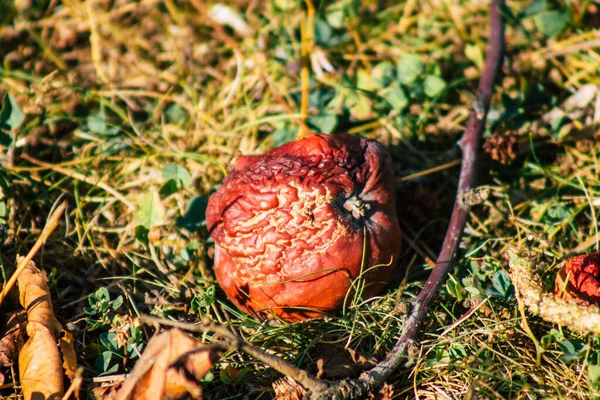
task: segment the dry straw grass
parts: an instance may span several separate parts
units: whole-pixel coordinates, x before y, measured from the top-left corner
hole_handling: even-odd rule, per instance
[[[409,271],[397,277],[383,297],[352,307],[339,317],[290,325],[257,321],[236,311],[216,286],[211,270],[211,245],[205,228],[187,230],[176,226],[194,196],[207,196],[239,154],[258,154],[302,128],[300,71],[302,3],[288,0],[227,2],[231,10],[238,10],[246,25],[241,30],[219,24],[210,14],[214,3],[201,1],[36,1],[18,0],[0,28],[0,92],[13,94],[27,115],[11,150],[0,147],[0,179],[9,235],[1,250],[4,270],[13,270],[14,255],[30,248],[41,232],[51,206],[64,193],[71,204],[68,223],[62,224],[35,259],[48,272],[58,314],[76,330],[77,348],[89,388],[100,373],[96,361],[109,325],[91,332],[83,308],[97,288],[108,287],[112,299],[122,294],[125,304],[113,313],[135,316],[145,313],[192,322],[205,315],[231,326],[248,340],[314,372],[316,343],[336,343],[381,357],[398,336],[404,315],[396,300],[409,301],[418,291],[439,248],[454,196],[459,155],[454,148],[474,102],[471,93],[480,73],[477,57],[486,44],[487,1],[316,2],[315,46],[309,49],[312,59],[309,117],[326,110],[337,117],[337,128],[383,141],[396,164],[405,250],[399,263]],[[564,101],[587,84],[600,84],[597,22],[600,11],[590,2],[572,3],[570,27],[548,40],[531,19],[518,18],[529,2],[517,1],[507,4],[516,19],[507,18],[507,56],[493,102],[489,133],[508,132],[519,146],[505,165],[487,158],[478,180],[489,188],[489,198],[472,210],[455,271],[436,301],[410,365],[394,377],[394,394],[400,397],[441,398],[532,398],[536,397],[593,398],[599,396],[594,366],[600,364],[600,345],[594,336],[571,332],[526,313],[530,330],[525,330],[515,297],[490,295],[507,263],[503,256],[510,245],[528,247],[543,285],[553,278],[555,263],[572,250],[596,249],[600,144],[596,139],[600,114],[596,99],[571,109]],[[432,97],[405,89],[408,103],[400,112],[382,99],[388,94],[367,79],[377,74],[385,60],[394,67],[408,53],[419,54],[428,73],[444,78],[444,93]],[[232,353],[218,367],[249,371],[242,382],[232,383],[217,370],[206,391],[211,398],[272,397],[271,383],[279,375],[250,359]],[[165,213],[148,246],[135,239],[136,212],[146,195],[164,187],[163,168],[173,162],[190,171],[192,184],[159,198]],[[130,348],[125,359],[114,355],[110,362],[118,375],[131,368],[137,356]],[[148,342],[151,330],[123,330],[121,334],[135,346]],[[328,32],[322,21],[338,6],[346,12],[340,26]],[[586,347],[569,360],[567,346],[582,342]],[[553,119],[558,108],[566,112],[562,120]],[[326,69],[319,77],[316,63]]]

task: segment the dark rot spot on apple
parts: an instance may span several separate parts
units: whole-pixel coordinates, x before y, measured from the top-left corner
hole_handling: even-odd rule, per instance
[[[401,236],[395,210],[395,180],[389,157],[381,144],[347,134],[329,135],[315,134],[274,149],[260,156],[242,157],[215,194],[209,199],[206,216],[209,229],[216,244],[215,271],[219,283],[231,300],[244,311],[266,319],[274,315],[290,321],[323,316],[340,309],[348,298],[354,280],[360,276],[365,285],[360,294],[364,299],[378,294],[386,285],[395,269],[400,250]]]

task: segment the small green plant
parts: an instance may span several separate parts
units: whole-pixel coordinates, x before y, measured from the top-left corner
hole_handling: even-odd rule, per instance
[[[187,186],[191,185],[192,178],[189,172],[183,167],[179,165],[174,163],[170,163],[163,168],[163,178],[166,182],[164,183],[159,192],[163,198],[175,193]]]
[[[89,307],[84,307],[83,311],[90,317],[86,317],[86,321],[89,325],[88,330],[93,331],[101,327],[111,325],[112,319],[116,310],[118,310],[123,303],[123,297],[120,295],[113,300],[110,299],[110,295],[107,289],[102,287],[88,297]]]
[[[95,346],[96,350],[99,354],[95,362],[95,368],[99,374],[109,374],[116,373],[119,369],[119,365],[124,363],[130,359],[135,359],[139,357],[143,349],[144,340],[139,323],[133,323],[129,322],[123,323],[123,319],[128,319],[127,317],[119,319],[117,316],[115,319],[115,328],[108,332],[99,333],[99,343]]]
[[[165,215],[165,209],[161,202],[158,192],[154,191],[149,191],[142,199],[139,204],[135,216],[135,222],[138,224],[136,229],[142,229],[135,233],[149,232],[152,228],[163,224]],[[137,237],[139,241],[141,237]]]
[[[185,215],[177,218],[176,223],[177,227],[186,229],[192,232],[196,231],[206,225],[205,213],[208,203],[208,196],[194,196],[190,201]]]
[[[221,369],[219,375],[221,382],[227,385],[236,385],[240,384],[248,373],[252,371],[252,369],[245,367],[240,370],[237,369],[231,365],[228,365]]]
[[[127,360],[139,357],[142,351],[144,340],[138,319],[127,315],[122,315],[115,312],[123,305],[123,296],[119,295],[112,301],[108,290],[102,287],[88,297],[89,307],[84,307],[84,312],[89,316],[85,319],[88,325],[87,331],[93,331],[105,328],[104,332],[99,333],[98,342],[93,346],[98,355],[95,362],[95,368],[99,374],[110,374],[119,371],[119,362],[124,365]],[[107,327],[111,327],[109,331],[105,331]]]
[[[18,105],[13,95],[9,93],[4,96],[2,108],[0,110],[0,146],[5,146],[7,147],[13,145],[14,137],[11,132],[21,125],[25,117],[25,115]]]
[[[194,296],[190,304],[191,310],[196,313],[202,316],[209,314],[209,310],[214,301],[215,297],[215,286],[209,286]]]
[[[489,257],[485,257],[481,259],[472,259],[468,264],[466,270],[459,267],[457,274],[467,274],[464,278],[460,279],[455,276],[450,276],[446,284],[446,291],[453,297],[460,301],[462,301],[468,298],[472,301],[480,301],[487,297],[491,297],[500,300],[508,300],[514,298],[514,289],[511,281],[508,275],[502,268],[501,264],[495,259]]]
[[[588,368],[588,375],[592,385],[596,387],[600,387],[600,365],[596,364],[590,364]]]
[[[568,363],[574,362],[580,360],[588,352],[589,348],[588,344],[583,340],[577,338],[567,339],[562,332],[552,328],[549,333],[543,336],[541,341],[543,345],[548,347],[554,344],[564,353],[559,357],[563,362]]]
[[[564,354],[559,358],[566,363],[576,361],[581,359],[585,354],[588,349],[586,342],[580,339],[576,339],[566,340],[567,339],[557,342],[558,347],[562,350]]]
[[[510,279],[507,273],[503,270],[498,270],[492,277],[492,287],[486,288],[486,293],[491,296],[500,299],[507,299],[514,296],[514,288]]]
[[[452,343],[445,345],[440,345],[436,346],[434,351],[430,353],[430,356],[427,361],[428,366],[432,366],[441,363],[446,364],[459,361],[463,359],[468,355],[467,348],[461,343]]]

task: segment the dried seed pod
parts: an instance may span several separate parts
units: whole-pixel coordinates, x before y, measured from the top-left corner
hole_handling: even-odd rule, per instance
[[[395,181],[390,159],[382,145],[376,142],[345,134],[331,136],[316,134],[281,146],[262,155],[241,157],[216,193],[209,200],[206,215],[208,227],[216,244],[215,271],[219,283],[231,300],[242,310],[264,318],[272,314],[291,321],[321,316],[339,309],[347,298],[353,282],[360,275],[366,283],[360,294],[366,298],[376,295],[387,284],[394,270],[400,250],[400,231],[395,210]]]
[[[575,300],[579,302],[585,302],[600,305],[600,253],[591,253],[572,257],[565,261],[563,268],[557,275],[555,282],[555,294],[564,299],[569,300]]]
[[[515,288],[518,299],[534,314],[538,315],[545,320],[579,332],[600,334],[600,310],[598,306],[589,303],[580,299],[576,301],[571,298],[565,299],[560,296],[565,293],[565,280],[561,285],[558,280],[555,293],[544,293],[540,277],[533,272],[535,268],[529,259],[519,254],[519,248],[509,248],[507,252],[509,263],[510,276]]]

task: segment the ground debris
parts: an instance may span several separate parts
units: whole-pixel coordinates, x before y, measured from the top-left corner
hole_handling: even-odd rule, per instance
[[[21,310],[16,312],[9,313],[5,331],[0,340],[0,364],[4,367],[12,366],[17,358],[19,350],[21,349],[24,343],[25,329],[25,324],[27,316],[25,311]],[[0,374],[0,385],[5,383],[5,378],[3,374]]]
[[[273,382],[273,387],[277,400],[302,400],[307,392],[303,387],[288,376],[285,376]]]
[[[510,275],[517,295],[533,314],[537,314],[545,320],[580,332],[600,334],[600,308],[592,304],[580,304],[579,300],[565,300],[554,293],[544,292],[538,276],[534,275],[531,271],[530,261],[526,258],[519,255],[517,249],[510,249],[508,255],[509,259]]]
[[[28,339],[20,350],[18,359],[23,398],[30,399],[42,395],[46,399],[61,398],[64,390],[63,357],[67,353],[64,363],[67,374],[72,377],[77,367],[73,345],[73,340],[56,319],[53,311],[46,273],[37,269],[33,260],[29,262],[17,279],[20,295],[20,302],[27,312],[26,332]],[[23,257],[18,257],[18,263],[22,263]],[[59,336],[61,339],[61,346],[57,345]]]
[[[195,399],[202,399],[202,389],[199,382],[210,370],[219,356],[214,350],[209,349],[192,353],[182,359],[182,356],[203,346],[203,342],[189,336],[178,329],[173,329],[152,338],[149,342],[142,356],[124,382],[109,389],[102,387],[94,389],[94,393],[97,399],[110,399],[127,400],[131,399],[152,400],[159,400],[165,398],[177,398],[187,395]]]
[[[377,363],[377,358],[370,356],[366,356],[352,349],[348,349],[341,345],[332,344],[318,344],[315,348],[315,353],[319,355],[317,359],[317,378],[322,379],[336,379],[357,376],[360,372],[373,366]]]
[[[13,364],[13,361],[17,358],[19,349],[24,345],[24,335],[25,323],[27,316],[25,311],[19,311],[17,312],[13,312],[9,314],[5,332],[0,340],[0,365],[5,366],[9,366]]]
[[[485,140],[483,147],[484,151],[489,154],[491,159],[504,165],[508,165],[512,163],[518,155],[519,145],[516,136],[510,132],[497,132]]]
[[[389,400],[393,399],[394,395],[394,390],[393,385],[386,383],[384,383],[384,384],[377,393],[372,393],[368,396],[367,400]]]

